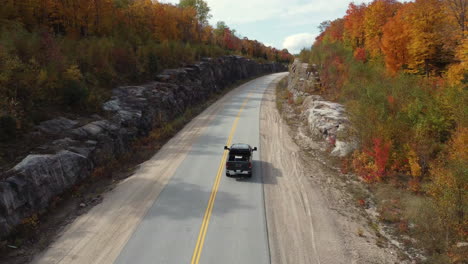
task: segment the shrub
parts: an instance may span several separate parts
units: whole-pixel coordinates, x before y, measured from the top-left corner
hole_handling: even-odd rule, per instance
[[[112,50],[111,54],[113,61],[114,69],[118,76],[122,76],[121,79],[126,80],[126,79],[135,80],[138,72],[137,67],[137,61],[134,55],[131,50],[121,47],[117,47]]]
[[[446,234],[447,244],[454,242],[458,239],[466,239],[466,235],[468,231],[468,208],[467,204],[468,194],[468,149],[466,148],[468,140],[468,128],[459,128],[454,135],[447,149],[439,155],[439,159],[434,162],[431,173],[432,182],[428,185],[428,192],[435,200],[437,207],[438,214],[443,220],[446,226],[451,228],[446,230]]]
[[[389,159],[391,144],[390,142],[386,142],[379,138],[372,139],[374,144],[373,147],[372,152],[370,152],[370,154],[374,159],[376,166],[376,176],[379,180],[386,176],[387,171],[386,167]]]
[[[62,91],[63,104],[71,106],[76,106],[83,105],[88,97],[89,93],[87,88],[86,87],[82,82],[75,80],[65,80],[64,83]]]
[[[381,181],[387,174],[387,167],[389,159],[390,153],[391,143],[378,138],[373,139],[373,144],[370,149],[366,149],[362,152],[358,151],[353,155],[353,165],[354,169],[366,182],[370,182]]]
[[[303,96],[298,96],[296,99],[295,103],[297,104],[295,105],[302,105],[304,101],[305,97]]]
[[[148,64],[147,69],[148,67],[149,74],[153,74],[157,73],[158,69],[158,61],[157,56],[153,53],[149,53],[148,56]]]
[[[376,178],[374,173],[376,170],[375,162],[371,159],[373,158],[365,152],[360,151],[356,151],[353,155],[352,162],[352,166],[354,170],[364,181],[368,182],[372,182],[376,181]]]
[[[8,141],[14,139],[16,135],[16,121],[13,117],[9,116],[1,116],[0,119],[0,141],[5,142],[3,141]]]

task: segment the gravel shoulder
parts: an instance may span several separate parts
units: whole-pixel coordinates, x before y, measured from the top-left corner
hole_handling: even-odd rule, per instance
[[[264,96],[260,116],[260,136],[261,158],[264,165],[262,169],[264,182],[265,202],[269,241],[271,256],[271,263],[375,263],[402,263],[395,249],[389,245],[381,243],[376,231],[369,227],[369,221],[362,212],[363,209],[356,206],[351,194],[347,190],[347,185],[351,183],[339,173],[323,163],[324,157],[316,158],[305,151],[296,144],[297,132],[292,130],[278,112],[276,105],[275,85],[271,85],[267,90]]]

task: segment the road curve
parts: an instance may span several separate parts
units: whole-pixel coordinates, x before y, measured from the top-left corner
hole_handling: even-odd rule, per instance
[[[76,220],[63,233],[46,251],[35,259],[35,263],[231,263],[270,263],[270,259],[261,173],[262,163],[259,159],[262,149],[254,155],[254,170],[252,180],[238,180],[225,177],[224,173],[225,153],[222,147],[229,143],[241,142],[259,146],[259,132],[260,107],[265,90],[272,84],[280,80],[287,72],[262,77],[249,82],[232,91],[211,106],[191,122],[162,148],[152,159],[144,163],[134,175],[120,184],[111,192],[106,195],[103,202]]]

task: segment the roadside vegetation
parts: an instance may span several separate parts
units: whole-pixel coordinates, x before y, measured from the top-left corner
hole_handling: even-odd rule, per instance
[[[408,236],[404,243],[425,249],[429,263],[466,263],[468,248],[466,242],[468,238],[468,207],[467,203],[468,179],[468,53],[466,1],[443,0],[417,0],[413,2],[403,3],[391,0],[376,0],[368,4],[355,5],[351,3],[344,17],[336,20],[323,22],[320,27],[322,32],[310,50],[303,50],[299,56],[302,61],[317,65],[320,75],[320,92],[325,97],[345,104],[355,129],[361,148],[343,163],[351,169],[376,192],[381,220],[393,225],[402,235]]]
[[[287,89],[288,83],[288,79],[289,78],[285,77],[279,81],[277,85],[275,91],[276,97],[276,105],[279,112],[282,113],[283,111],[283,101],[288,99],[290,94]]]
[[[179,67],[186,63],[191,63],[203,57],[215,57],[232,54],[242,55],[260,61],[274,61],[288,63],[293,57],[285,50],[278,50],[265,46],[258,41],[240,37],[223,22],[218,22],[215,28],[208,23],[210,9],[203,0],[181,0],[179,5],[166,4],[155,1],[103,0],[98,1],[86,0],[61,1],[55,0],[27,0],[23,1],[7,0],[2,2],[0,13],[0,142],[9,142],[19,138],[21,134],[37,123],[64,113],[76,114],[99,111],[102,102],[109,97],[111,89],[117,85],[139,83],[155,79],[156,74],[166,68]]]

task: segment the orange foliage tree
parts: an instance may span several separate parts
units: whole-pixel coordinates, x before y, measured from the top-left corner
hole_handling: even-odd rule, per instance
[[[408,46],[410,41],[409,30],[410,25],[403,20],[404,14],[406,9],[404,7],[399,10],[397,15],[389,19],[388,21],[383,27],[382,46],[381,44],[382,51],[385,56],[385,62],[387,70],[390,74],[395,75],[402,67],[408,63]]]
[[[333,21],[332,21],[328,27],[325,35],[328,41],[335,42],[339,42],[343,41],[344,33],[344,26],[345,20],[343,19],[337,19]]]
[[[397,10],[401,4],[394,0],[378,0],[374,1],[365,9],[364,20],[365,47],[369,52],[371,57],[378,57],[381,53],[381,40],[383,33],[383,27],[388,20],[395,15]]]
[[[365,4],[357,5],[350,3],[344,17],[344,36],[346,41],[350,43],[351,47],[356,48],[364,46],[365,39],[364,24],[364,17],[366,6]]]
[[[465,38],[467,7],[466,1],[450,0],[445,1],[435,0],[418,0],[414,2],[403,3],[393,0],[375,0],[368,5],[364,4],[358,5],[351,3],[348,8],[344,17],[344,29],[343,36],[345,44],[355,50],[359,48],[365,48],[368,59],[383,56],[388,72],[393,75],[402,69],[412,73],[418,73],[428,75],[439,75],[446,71],[446,66],[456,60],[455,54],[457,49]],[[333,39],[337,31],[330,26],[318,36],[319,41],[325,38]],[[459,68],[452,70],[460,72]],[[338,20],[330,24],[337,24]],[[362,50],[356,53],[362,54]]]

